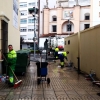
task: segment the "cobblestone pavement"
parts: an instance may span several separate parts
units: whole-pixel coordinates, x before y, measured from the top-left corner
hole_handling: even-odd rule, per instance
[[[37,67],[34,62],[31,62],[29,68],[28,66],[27,72],[25,76],[18,76],[18,78],[23,80],[23,84],[22,82],[21,86],[16,89],[10,88],[6,85],[8,84],[2,83],[0,81],[0,100],[100,100],[100,98],[97,94],[99,91],[100,93],[100,88],[96,86],[93,86],[91,82],[86,80],[85,81],[85,77],[82,75],[78,75],[74,68],[69,69],[67,67],[63,69],[59,68],[58,67],[58,63],[50,62],[48,66],[48,76],[46,77],[50,77],[51,83],[50,81],[50,85],[46,85],[48,84],[44,81],[39,85],[37,85],[37,74],[36,69]]]

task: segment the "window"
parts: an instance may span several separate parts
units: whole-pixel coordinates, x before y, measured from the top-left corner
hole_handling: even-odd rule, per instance
[[[28,29],[28,32],[33,32],[35,30],[33,29]]]
[[[31,2],[27,4],[30,6],[35,6],[35,2]]]
[[[27,15],[27,11],[22,11],[21,10],[20,15],[23,16]]]
[[[85,15],[85,20],[90,20],[90,15],[91,14],[87,13]]]
[[[28,19],[28,23],[34,23],[34,18],[33,17],[29,17]]]
[[[25,35],[21,35],[22,39],[23,37],[25,41],[27,36]]]
[[[34,31],[34,27],[35,26],[31,25],[29,26],[28,27],[28,32],[33,32]]]
[[[84,24],[84,29],[86,29],[90,27],[90,24]]]
[[[32,38],[28,38],[28,40],[34,40]]]
[[[21,19],[20,22],[20,24],[27,24],[27,19]]]
[[[52,25],[52,32],[56,32],[57,28],[56,25]]]
[[[20,32],[27,32],[27,28],[25,27],[20,27]]]
[[[90,16],[85,16],[85,20],[89,20],[90,18]]]
[[[52,21],[57,21],[57,17],[55,16],[53,16],[52,19]]]
[[[27,7],[27,2],[21,2],[20,5],[20,7]]]
[[[70,40],[68,40],[68,46],[70,44]]]
[[[72,26],[73,25],[69,24],[67,26],[67,31],[72,31]]]

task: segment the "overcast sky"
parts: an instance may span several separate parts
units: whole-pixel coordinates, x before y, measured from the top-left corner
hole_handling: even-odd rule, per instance
[[[54,8],[55,5],[56,7],[56,0],[48,0],[48,7],[50,8]],[[41,5],[43,5],[43,6],[41,6],[41,10],[44,6],[45,5],[46,5],[46,0],[40,0]]]
[[[48,1],[49,4],[47,5],[51,8],[55,8],[53,7],[56,6],[56,0],[48,0]]]

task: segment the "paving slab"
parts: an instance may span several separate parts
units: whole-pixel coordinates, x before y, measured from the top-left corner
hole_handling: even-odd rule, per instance
[[[23,80],[22,84],[17,89],[11,88],[8,87],[7,84],[0,82],[0,100],[100,100],[100,96],[97,95],[98,92],[100,92],[100,88],[91,84],[93,83],[90,81],[85,80],[85,77],[82,75],[77,73],[77,71],[73,68],[70,69],[66,67],[62,69],[58,67],[59,61],[53,62],[49,62],[48,69],[48,73],[47,77],[49,77],[51,81],[49,86],[46,81],[41,82],[41,83],[39,86],[37,83],[37,67],[35,63],[36,62],[31,61],[30,64],[31,65],[27,68],[27,72],[25,76],[18,76],[18,80],[19,79]]]

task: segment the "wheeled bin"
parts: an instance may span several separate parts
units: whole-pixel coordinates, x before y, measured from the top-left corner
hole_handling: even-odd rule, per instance
[[[44,80],[41,78],[45,77],[45,82],[46,80],[48,85],[50,82],[50,78],[47,78],[48,70],[47,68],[48,62],[36,62],[37,68],[37,84],[39,85],[41,82],[42,81]]]
[[[15,70],[16,75],[18,73],[19,74],[20,72],[23,76],[27,71],[27,67],[29,66],[30,62],[30,51],[26,50],[19,50],[15,52],[17,53],[17,58]]]
[[[15,69],[15,73],[17,74],[21,73],[23,75],[27,72],[27,68],[30,64],[30,51],[28,50],[20,50],[16,51],[17,55],[17,59]],[[2,74],[8,73],[7,72],[7,70],[6,72],[7,68],[7,63],[4,58],[4,61],[2,63]],[[3,53],[6,59],[7,59],[7,57],[8,53]]]

